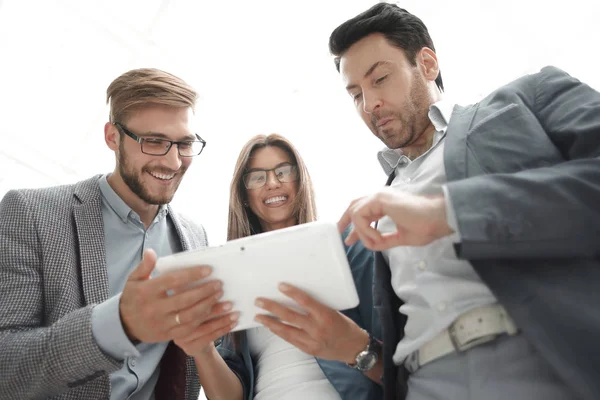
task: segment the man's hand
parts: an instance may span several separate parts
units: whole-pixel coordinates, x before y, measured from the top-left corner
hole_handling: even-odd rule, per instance
[[[399,246],[422,246],[430,243],[453,232],[447,224],[445,201],[443,196],[431,197],[420,196],[398,191],[388,187],[370,196],[354,200],[343,214],[338,223],[338,227],[341,232],[352,222],[353,228],[347,237],[345,243],[350,245],[359,240],[368,248],[375,251],[380,251]],[[370,224],[376,221],[387,215],[395,224],[398,229],[394,232],[382,234]]]
[[[185,353],[198,359],[204,356],[214,348],[214,341],[230,332],[237,324],[239,317],[239,312],[233,312],[204,322],[199,325],[191,334],[184,338],[175,340],[175,342]]]
[[[212,272],[209,266],[203,266],[184,269],[159,276],[151,279],[150,275],[156,263],[156,253],[151,250],[146,250],[141,262],[129,276],[120,299],[120,316],[125,331],[130,339],[151,343],[188,338],[196,336],[201,332],[208,334],[222,327],[223,318],[214,321],[200,329],[199,326],[205,321],[223,314],[231,309],[231,303],[218,303],[223,293],[220,281],[213,281],[191,288],[186,287],[191,283],[207,277]],[[172,291],[172,295],[167,295],[168,291]]]
[[[306,353],[321,358],[349,363],[353,363],[357,354],[367,346],[369,340],[367,332],[362,329],[351,320],[342,314],[320,303],[301,290],[286,284],[280,284],[280,291],[295,301],[307,314],[302,314],[271,300],[260,298],[256,300],[256,305],[270,312],[281,321],[269,316],[263,315],[256,316],[255,320],[262,324],[275,334]]]

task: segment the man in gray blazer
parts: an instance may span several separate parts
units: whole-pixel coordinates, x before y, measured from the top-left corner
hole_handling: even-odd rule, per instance
[[[198,399],[199,383],[193,357],[185,358],[231,329],[230,316],[216,318],[227,304],[218,302],[221,292],[218,282],[187,289],[185,284],[210,275],[210,267],[202,266],[154,278],[155,258],[208,245],[204,229],[174,212],[169,204],[193,158],[202,152],[206,142],[190,130],[190,118],[197,95],[189,85],[177,77],[157,69],[140,69],[127,72],[113,81],[106,92],[110,105],[110,120],[104,129],[106,143],[115,154],[115,171],[71,185],[33,190],[15,190],[8,192],[0,204],[0,399],[54,398],[59,399]]]
[[[442,99],[443,85],[433,43],[422,20],[395,5],[380,3],[339,26],[330,36],[330,49],[357,111],[374,135],[383,141],[387,148],[378,154],[390,187],[352,203],[339,221],[340,230],[353,223],[347,244],[360,240],[377,253],[373,301],[383,321],[383,351],[373,369],[382,368],[385,399],[433,400],[496,399],[526,400],[537,399],[600,399],[600,296],[597,289],[600,275],[600,93],[558,69],[550,66],[498,89],[474,106],[460,107]]]

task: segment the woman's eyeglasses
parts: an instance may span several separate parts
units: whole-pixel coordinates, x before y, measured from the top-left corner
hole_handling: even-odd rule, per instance
[[[243,181],[246,189],[252,190],[261,188],[266,184],[268,177],[268,173],[272,171],[279,182],[284,183],[296,181],[298,178],[298,170],[296,165],[289,164],[285,164],[272,169],[264,170],[260,169],[251,171],[243,175]]]

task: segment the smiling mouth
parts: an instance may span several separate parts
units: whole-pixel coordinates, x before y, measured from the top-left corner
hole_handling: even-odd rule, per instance
[[[266,205],[272,205],[279,204],[285,202],[288,198],[288,196],[280,195],[281,196],[276,196],[265,199],[263,202]]]
[[[165,174],[154,172],[148,171],[149,174],[155,178],[162,181],[168,181],[172,180],[175,176],[175,174],[174,173],[170,174]]]

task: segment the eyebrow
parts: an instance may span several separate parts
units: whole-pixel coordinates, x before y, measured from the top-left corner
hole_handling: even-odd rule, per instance
[[[375,70],[377,68],[380,66],[390,64],[390,62],[388,61],[377,61],[367,70],[363,77],[363,79],[369,77]],[[351,84],[345,87],[347,91],[353,89],[357,88],[359,86],[356,84]]]
[[[291,165],[293,164],[289,161],[285,161],[278,164],[273,168],[267,170],[275,169],[285,165]],[[251,168],[246,171],[246,173],[254,172],[259,171],[265,171],[268,169],[258,168]]]
[[[154,138],[158,138],[167,140],[171,140],[166,134],[154,132],[148,132],[140,135],[137,135],[141,137],[142,138],[150,138],[150,137]],[[179,141],[193,141],[197,140],[196,136],[194,135],[187,135]]]

